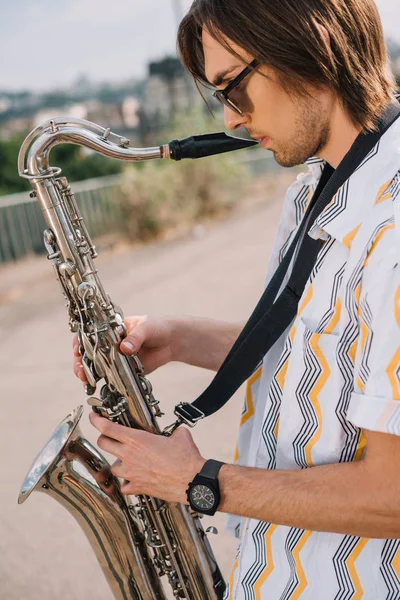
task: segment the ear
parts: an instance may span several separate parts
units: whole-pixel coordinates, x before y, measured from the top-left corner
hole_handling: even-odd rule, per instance
[[[318,23],[316,25],[321,37],[325,43],[328,50],[331,51],[331,40],[330,35],[328,31],[322,24]]]

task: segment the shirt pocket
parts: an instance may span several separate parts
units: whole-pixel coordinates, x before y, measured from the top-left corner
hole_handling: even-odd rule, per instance
[[[295,353],[292,357],[285,389],[285,400],[293,405],[290,410],[289,423],[285,442],[287,458],[291,455],[298,467],[305,468],[330,463],[338,462],[345,442],[343,429],[337,416],[337,411],[340,394],[340,377],[337,360],[337,353],[340,336],[336,333],[315,331],[308,320],[300,315],[294,348]]]

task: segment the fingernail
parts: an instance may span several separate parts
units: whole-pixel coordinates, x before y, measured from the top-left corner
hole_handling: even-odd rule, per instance
[[[123,342],[122,347],[123,345],[123,349],[131,354],[133,354],[135,349],[134,350],[134,346],[129,342]]]

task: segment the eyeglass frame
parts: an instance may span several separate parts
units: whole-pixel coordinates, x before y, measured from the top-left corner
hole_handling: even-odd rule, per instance
[[[252,72],[259,64],[258,60],[254,59],[251,63],[242,70],[226,87],[220,90],[215,90],[212,95],[215,99],[219,101],[221,104],[226,106],[241,116],[243,116],[242,110],[232,102],[229,97],[229,93],[237,86],[242,82],[244,78]]]

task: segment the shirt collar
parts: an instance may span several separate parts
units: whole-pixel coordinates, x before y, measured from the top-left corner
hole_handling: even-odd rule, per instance
[[[366,214],[378,203],[389,198],[388,191],[393,179],[400,168],[400,118],[388,129],[355,172],[351,176],[339,189],[331,201],[318,217],[309,231],[309,235],[315,239],[328,239],[328,235],[333,237],[349,248]],[[321,160],[318,165],[315,159],[311,159],[310,169],[319,168],[322,173]]]

